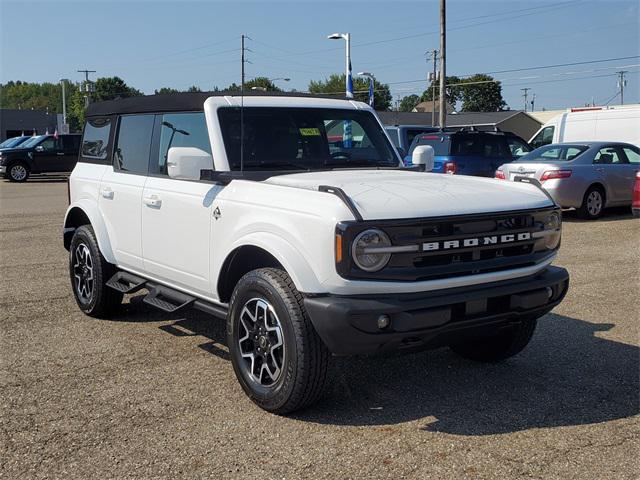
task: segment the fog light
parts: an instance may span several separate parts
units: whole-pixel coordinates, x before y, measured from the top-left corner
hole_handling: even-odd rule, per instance
[[[549,299],[551,299],[553,297],[554,293],[553,289],[550,287],[546,287],[547,294]]]
[[[379,329],[383,329],[387,328],[390,324],[390,317],[384,314],[379,316],[377,320],[377,324]]]

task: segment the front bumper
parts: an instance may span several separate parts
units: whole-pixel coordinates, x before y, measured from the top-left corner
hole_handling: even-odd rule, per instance
[[[525,317],[542,316],[563,300],[568,288],[569,275],[566,269],[552,266],[531,277],[480,285],[428,292],[391,295],[328,296],[306,296],[304,300],[306,309],[316,330],[331,352],[338,355],[377,353],[392,350],[435,348],[471,337],[475,338],[493,333],[498,329],[507,327]],[[378,317],[386,314],[390,319],[390,325],[382,329],[378,328]]]

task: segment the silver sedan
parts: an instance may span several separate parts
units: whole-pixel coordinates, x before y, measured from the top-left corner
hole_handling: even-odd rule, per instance
[[[590,219],[598,218],[605,207],[631,204],[633,188],[636,172],[640,170],[640,148],[631,144],[615,142],[577,142],[551,144],[536,149],[520,158],[515,162],[502,165],[496,172],[496,179],[512,180],[517,176],[533,177],[540,181],[543,187],[562,208],[576,208],[580,217]]]

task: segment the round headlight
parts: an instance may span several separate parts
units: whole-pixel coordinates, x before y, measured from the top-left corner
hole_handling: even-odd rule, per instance
[[[361,269],[368,272],[373,272],[378,271],[385,267],[391,257],[391,253],[379,253],[375,251],[378,249],[391,246],[391,242],[386,233],[378,229],[368,229],[358,234],[355,238],[352,245],[352,257],[356,265]]]
[[[553,249],[557,248],[560,242],[561,236],[561,229],[562,225],[560,212],[554,211],[545,217],[544,224],[544,230],[550,233],[545,237],[546,240],[545,245],[547,249]]]

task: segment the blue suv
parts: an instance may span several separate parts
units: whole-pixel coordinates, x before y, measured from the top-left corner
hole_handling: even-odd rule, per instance
[[[404,159],[407,166],[411,166],[411,155],[417,145],[428,145],[434,148],[435,158],[433,173],[459,174],[488,177],[494,177],[495,170],[504,163],[508,163],[531,151],[531,147],[521,138],[514,134],[497,131],[460,130],[454,131],[445,130],[417,135],[413,140],[408,154]]]

